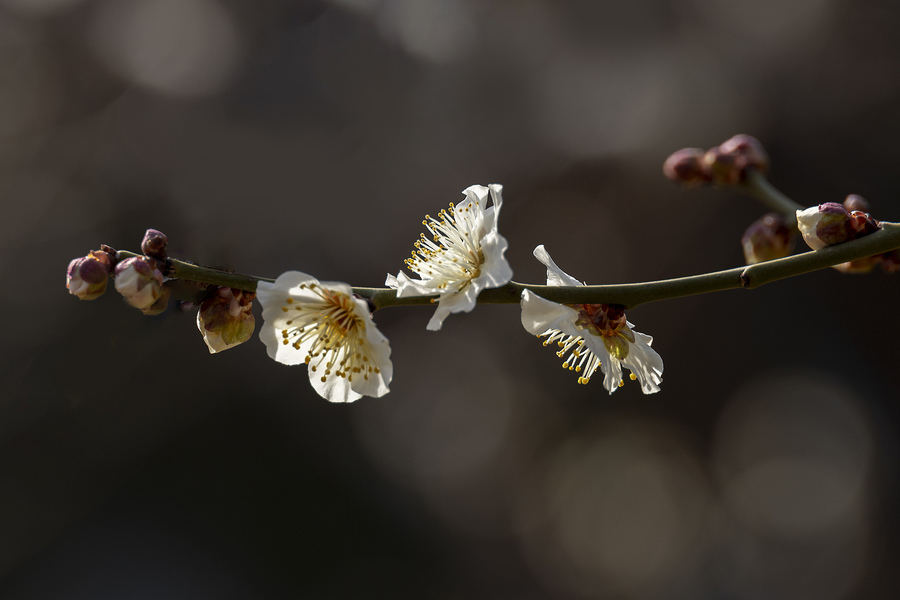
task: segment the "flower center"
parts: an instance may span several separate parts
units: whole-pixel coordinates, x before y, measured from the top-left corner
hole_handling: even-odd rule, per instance
[[[471,280],[480,276],[485,259],[480,243],[483,212],[477,200],[440,210],[437,219],[427,214],[423,223],[431,234],[430,239],[423,233],[414,245],[416,249],[405,262],[407,267],[422,278],[431,280],[439,289],[447,289],[449,284],[454,286],[453,291],[459,291],[467,286]]]
[[[634,332],[628,327],[623,307],[619,305],[595,304],[581,304],[579,305],[568,305],[579,314],[575,324],[578,328],[592,335],[601,337],[606,348],[612,357],[621,360],[627,357],[629,352],[629,344],[635,342]]]
[[[353,380],[354,375],[360,375],[367,380],[370,373],[381,373],[370,358],[372,353],[366,337],[366,323],[357,313],[356,301],[347,294],[327,289],[315,283],[301,284],[301,289],[307,289],[317,296],[313,301],[298,301],[289,297],[282,309],[285,313],[295,313],[284,323],[287,327],[281,330],[284,345],[291,345],[298,350],[305,346],[307,353],[305,362],[314,373],[323,370],[322,381],[332,374]]]

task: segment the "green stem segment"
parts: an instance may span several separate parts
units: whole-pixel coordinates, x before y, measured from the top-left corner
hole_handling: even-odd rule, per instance
[[[570,287],[524,284],[512,282],[500,287],[483,291],[478,298],[478,304],[514,304],[519,302],[522,291],[526,289],[549,300],[564,304],[616,304],[631,308],[651,302],[738,288],[752,289],[774,281],[803,274],[900,248],[900,223],[881,222],[882,229],[870,235],[842,244],[753,265],[687,277],[640,283]],[[256,292],[257,281],[273,282],[273,279],[231,273],[170,259],[168,277]],[[436,297],[424,296],[397,298],[395,290],[388,288],[353,287],[355,293],[371,302],[377,310],[391,306],[430,305],[436,301]],[[121,250],[118,254],[119,259],[140,255]]]
[[[755,170],[749,170],[746,178],[739,186],[769,208],[785,216],[789,223],[794,223],[796,228],[796,211],[806,209],[802,206],[789,198],[773,186],[764,175]]]

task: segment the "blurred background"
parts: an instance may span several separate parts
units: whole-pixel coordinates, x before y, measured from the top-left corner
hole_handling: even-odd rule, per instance
[[[430,308],[386,309],[375,317],[392,344],[395,376],[389,396],[332,406],[312,391],[304,369],[271,362],[258,339],[210,357],[190,311],[145,318],[112,292],[93,302],[77,301],[63,287],[66,264],[102,243],[136,251],[148,226],[167,233],[172,256],[261,276],[300,269],[322,278],[378,287],[404,264],[426,213],[436,214],[471,184],[505,184],[501,225],[517,281],[543,283],[545,271],[530,252],[543,242],[563,269],[590,283],[634,282],[694,274],[742,265],[740,235],[765,209],[730,190],[676,188],[660,174],[664,157],[682,146],[712,147],[738,132],[758,136],[772,155],[772,182],[804,206],[863,194],[879,219],[900,220],[896,149],[900,128],[900,4],[886,0],[572,2],[552,0],[0,0],[0,266],[4,279],[0,413],[0,598],[84,598],[793,599],[896,598],[899,592],[898,405],[898,275],[847,276],[829,270],[763,287],[645,305],[628,314],[638,330],[652,335],[666,365],[662,393],[644,397],[632,382],[609,397],[598,378],[582,387],[554,354],[521,328],[516,307],[488,306],[448,319],[441,333],[426,332]]]

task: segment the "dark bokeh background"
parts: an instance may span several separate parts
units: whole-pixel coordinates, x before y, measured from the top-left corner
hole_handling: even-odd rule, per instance
[[[440,334],[425,332],[428,308],[388,309],[376,317],[392,343],[395,373],[391,395],[332,406],[312,392],[304,369],[270,362],[258,340],[210,357],[188,312],[146,318],[111,293],[89,304],[67,295],[62,279],[67,262],[102,243],[135,250],[147,226],[167,232],[172,255],[263,276],[297,268],[323,278],[375,286],[401,267],[427,213],[434,214],[473,183],[506,185],[501,225],[517,281],[541,282],[545,273],[530,251],[543,242],[565,270],[591,283],[643,281],[739,266],[741,232],[764,211],[751,200],[726,190],[680,190],[659,174],[665,156],[681,146],[712,146],[741,131],[761,138],[773,158],[771,178],[786,193],[807,206],[858,192],[872,201],[877,219],[900,220],[897,142],[900,137],[900,5],[889,0],[574,2],[542,0],[0,0],[0,238],[4,287],[0,413],[0,598],[410,598],[887,599],[900,592],[898,494],[898,276],[844,276],[830,270],[764,287],[647,305],[629,314],[666,360],[664,391],[647,397],[632,383],[608,397],[598,380],[581,387],[553,354],[521,328],[515,307],[489,306],[449,318]]]

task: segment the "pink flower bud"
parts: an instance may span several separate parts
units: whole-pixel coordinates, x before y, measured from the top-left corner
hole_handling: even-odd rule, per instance
[[[157,267],[155,260],[147,257],[133,257],[122,261],[117,264],[115,271],[115,286],[118,292],[122,294],[130,305],[141,310],[146,310],[153,306],[160,297],[160,291],[163,281],[163,275]]]
[[[850,213],[850,227],[855,231],[854,239],[868,235],[880,229],[880,227],[876,221],[867,213],[857,210],[855,210]]]
[[[750,225],[743,235],[741,242],[743,247],[745,258],[747,264],[754,264],[787,256],[790,252],[793,244],[793,237],[784,217],[778,213],[769,213]]]
[[[704,162],[712,176],[714,182],[721,184],[735,184],[745,180],[749,171],[754,170],[764,174],[768,169],[769,159],[762,145],[755,137],[739,133],[720,145],[707,151],[704,156]]]
[[[221,287],[211,296],[202,302],[197,317],[197,325],[211,353],[220,352],[247,341],[252,335],[255,328],[255,321],[252,311],[252,302],[256,294],[226,287]]]
[[[712,177],[703,161],[704,151],[699,148],[683,148],[670,155],[663,164],[663,174],[671,181],[689,186],[695,186],[710,182]]]
[[[892,274],[900,271],[900,249],[896,249],[880,255],[882,259],[881,264],[882,269],[886,273]]]
[[[738,134],[727,140],[719,146],[719,150],[724,154],[734,157],[736,168],[741,172],[741,181],[746,177],[746,173],[750,168],[763,173],[767,172],[769,164],[769,158],[764,148],[759,140],[746,134]]]
[[[161,314],[167,310],[169,301],[171,296],[171,288],[165,282],[160,289],[159,296],[157,300],[149,307],[145,309],[141,309],[144,315],[153,316]]]
[[[867,206],[865,200],[858,196],[849,195],[843,204],[829,203],[797,211],[797,221],[799,230],[810,248],[817,250],[826,246],[838,244],[868,235],[880,229],[878,223],[867,213],[857,210],[849,211],[847,206]],[[835,265],[835,269],[844,273],[868,273],[880,264],[886,272],[890,272],[894,265],[889,252]]]
[[[162,260],[166,260],[167,241],[167,236],[161,232],[154,229],[148,229],[145,233],[141,246],[141,250],[145,255]]]
[[[863,274],[871,271],[880,264],[882,263],[882,255],[875,255],[839,264],[834,266],[833,268],[843,273],[852,274]]]
[[[864,198],[857,194],[849,194],[845,199],[843,203],[844,207],[849,211],[859,211],[867,213],[870,211],[870,203]]]
[[[900,270],[900,250],[891,250],[890,252],[886,252],[881,255],[881,269],[886,273],[895,273]]]
[[[71,261],[67,270],[67,288],[70,294],[74,295],[83,300],[92,300],[102,295],[106,289],[111,270],[111,259],[108,253],[101,251],[91,251],[88,255]]]
[[[796,214],[799,229],[804,239],[811,249],[817,250],[826,246],[838,244],[854,239],[857,233],[851,218],[851,213],[841,204],[830,202],[803,210],[798,210]]]
[[[741,182],[741,171],[736,167],[734,156],[724,153],[718,146],[710,149],[704,154],[703,160],[705,167],[711,175],[713,181],[718,184],[735,184]]]

